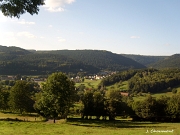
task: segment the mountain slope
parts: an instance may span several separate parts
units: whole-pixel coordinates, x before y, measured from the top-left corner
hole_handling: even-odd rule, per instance
[[[157,62],[151,65],[151,67],[157,68],[161,69],[159,68],[180,68],[180,54],[175,54],[171,56],[170,56],[163,60]]]
[[[32,53],[24,49],[18,47],[10,46],[12,47],[2,46],[0,44],[0,60],[11,60],[16,58],[20,56],[24,56],[25,55],[30,54]]]
[[[148,66],[155,63],[168,57],[169,56],[151,56],[141,55],[127,54],[121,54],[124,56],[128,58],[130,58],[146,66]]]
[[[37,75],[50,73],[60,71],[69,73],[70,72],[75,73],[79,72],[83,72],[93,74],[100,72],[102,70],[114,71],[118,71],[130,69],[137,69],[144,68],[146,67],[131,59],[108,51],[94,50],[68,50],[46,51],[28,51],[21,48],[15,47],[10,47],[0,46],[0,74],[12,74]]]
[[[107,51],[97,50],[60,50],[56,51],[53,51],[54,54],[59,54],[70,57],[77,60],[81,61],[85,64],[88,64],[93,66],[102,70],[109,70],[113,71],[118,70],[124,70],[132,68],[136,69],[145,68],[145,66],[129,58],[124,57],[124,56]]]

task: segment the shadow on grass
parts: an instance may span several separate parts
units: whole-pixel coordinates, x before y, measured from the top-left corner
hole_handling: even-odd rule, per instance
[[[17,118],[3,118],[5,119],[0,119],[0,121],[15,121],[19,122],[24,121]]]
[[[113,121],[97,120],[87,120],[79,118],[68,118],[67,121],[68,124],[77,126],[92,127],[97,127],[108,128],[106,127],[112,128],[110,127],[115,128],[154,128],[159,127],[166,128],[166,126],[162,126],[158,125],[161,123],[157,122],[139,122],[125,121],[117,120]]]

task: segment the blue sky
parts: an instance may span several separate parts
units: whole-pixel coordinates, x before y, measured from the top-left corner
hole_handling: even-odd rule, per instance
[[[78,49],[86,49],[107,50],[115,53],[122,54],[158,55],[171,55],[176,53],[180,53],[180,0],[45,0],[46,5],[41,7],[38,15],[34,15],[32,16],[27,13],[21,16],[20,19],[5,17],[0,12],[0,45],[9,46],[17,46],[25,49],[48,50],[56,50],[67,49],[71,50]]]

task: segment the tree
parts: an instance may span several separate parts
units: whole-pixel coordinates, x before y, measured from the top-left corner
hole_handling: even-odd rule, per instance
[[[109,120],[115,120],[116,115],[121,113],[122,109],[121,107],[122,97],[119,91],[118,90],[114,90],[112,89],[106,92],[105,106],[107,113],[109,116]]]
[[[149,97],[147,97],[142,101],[138,101],[134,102],[133,106],[133,110],[134,110],[136,115],[140,118],[146,120],[152,120],[157,117],[157,112],[158,108],[157,107],[157,103],[155,99],[150,95],[147,96]]]
[[[8,100],[9,92],[4,90],[3,89],[2,85],[0,83],[0,109],[2,110],[6,110],[8,107]]]
[[[84,115],[87,120],[89,115],[91,119],[91,116],[93,116],[94,110],[94,106],[93,95],[93,91],[89,90],[87,90],[84,94],[82,98],[82,102],[84,106],[83,111],[82,118],[84,118]]]
[[[31,98],[29,92],[29,86],[26,81],[17,81],[13,87],[11,88],[10,92],[9,103],[10,109],[14,110],[12,111],[20,112],[22,114],[24,112],[29,112],[33,110],[33,106],[34,102]]]
[[[104,114],[104,99],[103,94],[98,91],[95,91],[93,95],[93,99],[94,101],[93,100],[94,104],[94,115],[95,115],[97,120],[99,120],[101,115],[102,117]]]
[[[0,9],[5,16],[14,17],[20,18],[20,14],[21,15],[27,12],[31,14],[31,15],[36,14],[38,14],[39,10],[39,6],[43,5],[44,4],[44,0],[0,0]]]
[[[37,110],[39,114],[47,118],[53,118],[55,124],[55,119],[59,116],[65,118],[66,118],[70,107],[71,107],[75,100],[76,91],[75,89],[74,82],[69,79],[68,78],[65,74],[61,72],[56,72],[58,73],[53,73],[53,74],[49,76],[47,80],[43,86],[42,90],[37,96],[37,100],[34,107],[35,107],[35,110]]]
[[[180,119],[180,94],[176,94],[178,95],[173,95],[167,102],[167,106],[166,111],[168,118],[169,116],[171,120],[175,121],[179,121]]]

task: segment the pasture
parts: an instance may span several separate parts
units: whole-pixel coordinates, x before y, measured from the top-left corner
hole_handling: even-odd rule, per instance
[[[171,135],[179,135],[180,133],[180,123],[162,123],[142,122],[120,121],[115,121],[113,122],[107,121],[85,120],[77,119],[70,119],[66,121],[64,120],[60,120],[56,123],[55,124],[50,122],[26,122],[4,121],[0,121],[0,134],[3,135],[32,135],[36,134],[41,135],[143,135],[147,134],[164,135],[164,134]]]
[[[90,88],[97,88],[99,83],[100,83],[101,80],[100,79],[98,80],[85,79],[84,82],[78,83],[77,82],[75,86],[77,87],[81,85],[85,85],[85,87]]]
[[[180,123],[170,123],[148,122],[134,122],[130,120],[118,120],[114,121],[92,120],[88,120],[77,118],[70,118],[66,120],[62,119],[63,120],[57,120],[55,124],[54,124],[52,120],[46,121],[44,122],[42,118],[38,117],[34,114],[25,115],[21,115],[9,113],[0,113],[0,135],[32,135],[36,134],[41,135],[142,135],[146,134],[165,135],[163,134],[172,135],[180,135]]]

